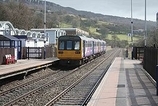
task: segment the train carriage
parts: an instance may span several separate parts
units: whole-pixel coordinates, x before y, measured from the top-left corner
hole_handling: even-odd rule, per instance
[[[80,65],[92,59],[93,59],[94,55],[95,54],[100,52],[99,49],[99,47],[101,51],[101,44],[100,40],[97,40],[93,38],[89,38],[84,36],[60,36],[58,39],[58,43],[57,56],[60,60],[60,63],[66,65],[64,64],[75,65]],[[100,47],[97,46],[100,45]]]
[[[106,42],[102,40],[101,41],[101,53],[105,53],[106,51]]]

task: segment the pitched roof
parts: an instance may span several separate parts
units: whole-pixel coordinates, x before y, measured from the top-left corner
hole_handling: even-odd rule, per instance
[[[10,35],[0,35],[0,41],[11,41],[9,40],[15,41],[20,40],[15,37]]]

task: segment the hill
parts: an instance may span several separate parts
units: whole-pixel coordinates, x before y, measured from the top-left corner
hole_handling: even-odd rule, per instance
[[[111,41],[115,41],[115,46],[124,47],[130,42],[127,37],[127,34],[131,32],[131,19],[129,18],[114,16],[98,14],[90,12],[84,11],[79,11],[69,7],[63,7],[57,4],[51,2],[47,2],[47,18],[46,22],[47,28],[52,28],[59,27],[57,28],[64,27],[68,27],[79,28],[84,30],[90,33],[91,36],[95,38],[99,38],[105,40],[110,43],[111,42],[111,45],[114,45]],[[44,1],[42,0],[13,0],[15,1],[9,0],[0,0],[0,18],[1,22],[6,20],[11,22],[14,26],[15,27],[21,29],[29,30],[32,28],[43,28],[44,24]],[[145,22],[144,21],[144,20],[133,19],[134,25],[134,35],[138,35],[141,37],[136,38],[136,40],[143,37],[144,33],[143,31]],[[156,25],[156,23],[151,21],[147,21],[148,29],[148,30],[153,29]]]
[[[70,7],[64,7],[59,5],[52,2],[47,2],[47,10],[48,8],[51,12],[60,11],[66,12],[66,13],[75,15],[83,17],[92,19],[97,20],[103,21],[111,23],[118,24],[130,25],[131,23],[131,19],[129,18],[115,16],[107,15],[99,14],[91,12],[85,11],[79,11]],[[144,24],[145,24],[144,20],[136,19],[133,20],[135,29],[144,29]],[[147,21],[147,24],[149,29],[155,27],[156,25],[156,23],[152,21]],[[41,3],[39,2],[34,2],[32,3],[38,5]],[[41,4],[43,4],[42,1]],[[36,0],[39,1],[41,0]]]
[[[47,0],[47,10],[49,10],[49,12],[55,12],[59,11],[64,13],[71,14],[78,16],[80,16],[86,18],[97,20],[103,21],[115,24],[121,24],[125,25],[130,26],[131,22],[131,19],[129,18],[115,16],[107,15],[98,14],[90,12],[84,11],[79,11],[74,9],[70,7],[64,7],[59,5],[52,2],[48,2]],[[42,0],[14,0],[17,1],[22,2],[26,4],[31,8],[36,10],[40,10],[43,11],[44,3],[44,1]],[[134,27],[136,30],[140,29],[144,29],[144,24],[145,24],[144,20],[137,19],[133,19]],[[151,29],[156,26],[156,22],[151,21],[147,21],[147,25],[149,29]],[[11,0],[0,0],[0,2],[5,2],[3,1],[7,2]]]

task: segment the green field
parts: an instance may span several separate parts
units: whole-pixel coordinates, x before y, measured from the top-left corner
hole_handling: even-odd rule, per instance
[[[121,40],[128,40],[126,41],[131,42],[131,37],[128,36],[124,34],[116,34],[117,37]],[[112,35],[110,33],[107,37],[107,39],[112,40]],[[133,37],[133,42],[135,42],[140,39],[137,37]]]
[[[89,29],[91,33],[96,35],[100,35],[100,33],[96,32],[96,28],[92,27],[89,28]]]
[[[120,41],[125,40],[129,42],[130,44],[131,42],[131,37],[126,35],[127,34],[115,34],[119,39]],[[96,33],[96,28],[92,27],[89,27],[89,30],[92,35],[100,36],[101,34],[97,32]],[[60,23],[60,27],[66,28],[70,28],[73,26],[68,24],[62,23]],[[108,34],[106,38],[107,39],[112,40],[112,34]],[[138,37],[133,37],[133,42],[135,42],[141,38]],[[99,21],[98,25],[99,24],[103,24],[103,22]],[[109,24],[105,22],[104,22],[104,24]]]
[[[72,28],[72,25],[63,23],[60,23],[60,27],[63,28]]]

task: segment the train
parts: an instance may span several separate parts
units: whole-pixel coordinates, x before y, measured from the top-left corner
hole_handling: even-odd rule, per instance
[[[75,66],[81,65],[101,55],[105,53],[106,51],[106,42],[102,40],[91,38],[88,37],[83,35],[72,35],[68,36],[68,35],[66,36],[61,36],[58,38],[57,45],[57,57],[60,61],[61,66],[62,65],[66,65]]]

